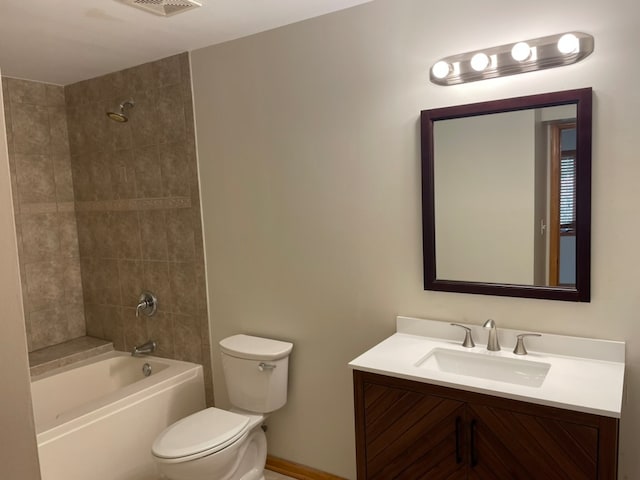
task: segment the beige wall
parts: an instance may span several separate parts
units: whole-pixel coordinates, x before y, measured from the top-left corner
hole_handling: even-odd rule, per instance
[[[2,343],[0,350],[0,384],[3,385],[1,397],[0,420],[0,478],[12,479],[35,480],[40,478],[31,399],[24,317],[18,260],[18,256],[12,199],[12,194],[4,116],[0,114],[0,263],[3,267],[0,271],[0,302],[3,312],[0,328],[0,336]]]
[[[251,37],[192,52],[192,61],[213,343],[232,333],[247,332],[294,341],[289,403],[269,419],[269,453],[351,478],[355,477],[351,374],[346,362],[393,332],[396,314],[478,323],[493,317],[499,326],[627,341],[627,401],[622,418],[621,478],[640,479],[640,457],[635,453],[640,439],[640,348],[640,290],[638,286],[640,206],[637,130],[640,123],[640,100],[636,83],[640,72],[635,49],[640,42],[640,5],[633,1],[539,1],[535,7],[506,0],[487,3],[465,0],[452,5],[421,0],[382,0]],[[423,291],[422,284],[419,129],[419,111],[423,109],[589,86],[594,88],[592,301],[588,304]],[[442,56],[575,29],[595,35],[595,53],[577,65],[452,87],[440,87],[429,83],[429,65]],[[214,348],[216,396],[225,403],[217,352]]]
[[[523,111],[438,121],[434,123],[435,230],[436,234],[436,275],[438,279],[521,284],[534,284],[534,210],[535,188],[534,167],[534,110]]]
[[[26,328],[29,352],[85,335],[85,324],[76,221],[65,103],[64,88],[60,86],[9,78],[2,80],[4,94],[4,104],[13,190]]]

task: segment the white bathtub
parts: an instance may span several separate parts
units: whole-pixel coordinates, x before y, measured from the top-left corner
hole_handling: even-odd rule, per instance
[[[32,394],[42,480],[157,480],[158,476],[150,452],[151,443],[161,431],[173,422],[205,407],[203,373],[201,365],[155,357],[134,357],[124,352],[109,352],[77,364],[60,368],[32,378]],[[142,369],[146,362],[151,368],[152,374],[145,378]]]

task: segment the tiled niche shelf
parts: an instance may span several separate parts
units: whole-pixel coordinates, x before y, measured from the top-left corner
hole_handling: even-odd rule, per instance
[[[80,361],[90,357],[114,350],[113,344],[109,341],[87,336],[83,336],[55,345],[43,348],[29,353],[30,372],[32,377],[45,373],[56,368]]]

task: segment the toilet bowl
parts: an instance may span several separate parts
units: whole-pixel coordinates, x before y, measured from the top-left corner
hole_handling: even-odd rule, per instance
[[[151,452],[162,478],[173,480],[263,480],[267,449],[266,438],[262,426],[266,414],[282,407],[286,402],[288,365],[288,358],[293,346],[291,343],[245,335],[236,335],[220,341],[224,376],[233,408],[229,411],[216,408],[208,408],[184,418],[165,429],[154,441]]]

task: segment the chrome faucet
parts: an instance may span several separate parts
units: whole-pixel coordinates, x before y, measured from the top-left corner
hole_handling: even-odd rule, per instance
[[[132,356],[136,356],[147,355],[153,353],[157,348],[157,343],[153,339],[141,345],[134,347],[131,353]]]
[[[498,337],[497,325],[493,319],[489,319],[484,323],[483,328],[490,329],[487,344],[487,351],[500,351],[501,349],[499,344]]]

